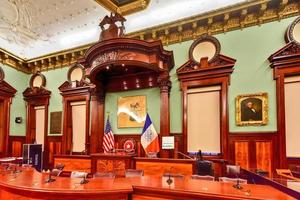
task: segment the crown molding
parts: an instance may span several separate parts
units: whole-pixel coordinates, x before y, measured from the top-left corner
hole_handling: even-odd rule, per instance
[[[153,27],[136,32],[127,34],[126,38],[133,38],[143,40],[161,40],[164,45],[168,45],[194,39],[199,37],[204,34],[211,35],[217,34],[262,24],[298,15],[300,14],[300,4],[296,1],[290,1],[282,0],[275,5],[273,1],[267,0],[251,1],[217,10],[159,26]],[[0,48],[0,62],[28,74],[34,73],[38,71],[46,71],[69,66],[77,62],[77,60],[83,57],[86,50],[95,43],[91,43],[86,45],[53,53],[39,57],[27,60],[22,59],[12,53]]]

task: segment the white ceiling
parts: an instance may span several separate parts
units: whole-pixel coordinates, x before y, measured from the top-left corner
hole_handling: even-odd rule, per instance
[[[22,58],[28,59],[63,50],[98,41],[100,30],[98,23],[104,16],[110,13],[93,0],[0,0],[0,48],[7,50]],[[147,9],[137,13],[127,16],[127,21],[125,24],[127,33],[143,29],[199,14],[235,4],[248,1],[250,0],[151,0]]]

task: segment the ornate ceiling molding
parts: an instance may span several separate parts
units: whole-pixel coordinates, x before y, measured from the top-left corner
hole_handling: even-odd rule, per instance
[[[94,0],[98,3],[104,7],[111,12],[118,13],[124,16],[127,15],[146,9],[149,4],[150,0],[129,0],[125,1],[113,0]]]
[[[194,39],[199,37],[204,34],[212,35],[257,25],[290,17],[299,15],[300,11],[300,4],[296,0],[284,1],[286,0],[281,0],[277,3],[267,0],[261,0],[257,1],[252,1],[234,6],[229,7],[189,18],[158,26],[132,33],[126,35],[127,38],[132,38],[144,40],[156,40],[160,39],[164,45],[168,45]],[[88,44],[83,46],[54,53],[28,60],[24,60],[3,49],[0,49],[0,63],[6,64],[26,73],[34,73],[38,71],[45,71],[69,66],[75,63],[78,59],[82,58],[85,52],[92,44]]]

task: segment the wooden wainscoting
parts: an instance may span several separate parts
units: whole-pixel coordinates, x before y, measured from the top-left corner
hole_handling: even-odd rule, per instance
[[[48,162],[48,166],[53,167],[54,163],[54,155],[61,155],[62,151],[62,136],[47,136],[47,147],[48,153],[47,152],[44,154],[48,154]]]
[[[267,171],[274,171],[280,162],[275,157],[278,152],[278,139],[277,132],[261,132],[257,133],[229,133],[229,155],[230,155],[229,159],[231,163],[235,163],[247,169],[259,169]]]
[[[17,157],[21,157],[22,155],[23,145],[26,141],[26,136],[9,136],[8,152],[8,156]]]

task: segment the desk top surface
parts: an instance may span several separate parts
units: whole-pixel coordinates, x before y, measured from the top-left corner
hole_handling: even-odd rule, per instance
[[[280,200],[295,199],[267,185],[253,185],[249,184],[244,186],[243,190],[238,190],[233,188],[233,184],[190,179],[190,177],[181,178],[174,178],[173,182],[170,186],[166,183],[167,177],[149,176],[130,178],[99,178],[89,179],[89,183],[80,186],[80,178],[55,177],[56,181],[51,183],[45,183],[45,181],[48,177],[48,174],[39,173],[31,168],[22,168],[22,172],[15,174],[2,170],[0,174],[0,189],[9,190],[15,192],[15,193],[26,194],[26,192],[35,193],[44,193],[43,195],[51,192],[51,195],[72,194],[80,195],[114,193],[134,193],[137,191],[144,193],[163,193],[175,196],[190,195],[202,197],[207,196],[230,199],[276,199]]]

